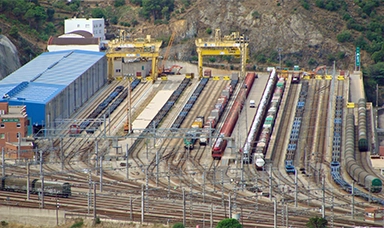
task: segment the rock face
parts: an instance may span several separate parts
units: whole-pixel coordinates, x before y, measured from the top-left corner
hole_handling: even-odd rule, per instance
[[[21,67],[20,61],[18,56],[18,52],[15,46],[6,36],[2,35],[0,35],[0,79],[2,79]]]
[[[167,37],[176,31],[176,37],[172,47],[170,58],[177,60],[188,60],[192,54],[196,56],[194,38],[214,39],[215,29],[219,28],[223,36],[235,31],[245,34],[250,40],[250,58],[262,54],[269,56],[274,56],[273,62],[277,61],[276,53],[279,48],[282,52],[282,60],[301,65],[307,65],[310,59],[316,59],[314,66],[329,64],[329,56],[341,52],[345,53],[346,58],[338,63],[340,67],[348,67],[348,63],[353,62],[354,48],[352,43],[338,43],[336,37],[339,31],[345,30],[344,23],[336,13],[323,10],[311,4],[311,10],[307,10],[302,7],[299,1],[291,1],[283,0],[279,1],[271,0],[209,0],[211,1],[201,0],[195,2],[191,8],[183,14],[178,15],[175,20],[171,20],[169,24],[160,26],[156,28],[152,27],[142,30],[143,34],[152,34],[154,38],[160,36]],[[211,29],[212,33],[208,34],[207,29]]]

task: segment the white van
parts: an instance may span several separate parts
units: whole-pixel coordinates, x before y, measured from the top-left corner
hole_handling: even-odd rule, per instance
[[[255,102],[255,100],[250,100],[250,108],[255,108],[256,107]]]

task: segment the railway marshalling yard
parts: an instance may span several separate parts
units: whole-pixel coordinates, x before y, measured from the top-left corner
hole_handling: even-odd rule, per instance
[[[265,156],[263,167],[257,168],[254,163],[243,163],[240,151],[246,140],[270,76],[270,72],[259,72],[251,87],[244,88],[244,82],[241,76],[226,106],[207,145],[200,145],[198,139],[192,150],[184,148],[184,138],[197,116],[208,117],[222,92],[230,82],[221,75],[218,80],[210,78],[203,87],[199,79],[186,79],[184,75],[170,75],[166,81],[159,80],[154,83],[141,82],[132,90],[130,102],[127,98],[106,119],[102,116],[92,121],[102,123],[92,135],[84,131],[74,134],[70,129],[71,125],[82,122],[118,85],[128,89],[128,80],[116,80],[102,89],[68,121],[64,121],[59,129],[48,130],[44,136],[38,138],[37,144],[44,158],[42,167],[36,160],[29,163],[29,175],[31,179],[44,177],[44,179],[71,183],[72,195],[66,198],[0,191],[1,206],[5,209],[0,213],[4,220],[51,226],[64,223],[66,219],[81,217],[90,219],[98,217],[103,221],[114,221],[120,224],[135,222],[143,224],[151,223],[168,224],[183,222],[188,227],[213,227],[223,218],[237,217],[245,227],[304,227],[310,217],[325,215],[331,227],[372,225],[364,219],[364,208],[380,205],[344,191],[332,178],[331,172],[334,111],[337,97],[351,98],[343,100],[344,114],[357,112],[357,108],[346,108],[348,102],[355,102],[364,97],[359,74],[347,74],[342,78],[337,79],[338,71],[330,78],[322,77],[303,79],[298,83],[292,83],[292,73],[286,74],[285,85]],[[227,137],[228,143],[221,160],[212,160],[212,147],[228,115],[237,95],[243,89],[249,90],[231,135]],[[298,175],[287,174],[285,167],[286,153],[298,103],[304,83],[309,85],[294,162]],[[4,172],[26,178],[28,166],[26,162],[6,160]],[[360,153],[358,162],[368,173],[381,177],[370,165],[369,152]],[[158,114],[176,92],[179,96],[162,119],[157,119]],[[198,87],[202,88],[188,114],[183,114],[183,110]],[[352,178],[348,174],[341,158],[340,174],[346,182],[353,183]],[[371,193],[356,183],[355,188],[375,199],[383,197],[382,193]],[[122,130],[127,120],[132,122],[132,131],[129,135]],[[179,128],[172,128],[181,115],[186,115]],[[25,222],[14,216],[17,210],[27,216]],[[256,109],[249,106],[250,100],[256,100]],[[277,72],[276,77],[284,76]],[[367,130],[369,136],[373,130]],[[47,209],[42,212],[39,208]],[[368,129],[372,126],[369,122]]]

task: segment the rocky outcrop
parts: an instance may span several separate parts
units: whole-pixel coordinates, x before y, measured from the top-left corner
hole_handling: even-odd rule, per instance
[[[0,35],[0,79],[2,79],[21,67],[20,61],[18,56],[18,52],[15,46],[6,36],[2,35]]]

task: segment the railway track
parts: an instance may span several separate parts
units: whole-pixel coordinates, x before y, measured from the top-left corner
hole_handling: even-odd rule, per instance
[[[102,193],[97,192],[97,215],[103,218],[126,220],[140,221],[141,217],[141,203],[138,196],[141,192],[141,186],[145,178],[125,181],[120,176],[117,170],[115,174],[110,170],[103,172],[107,182]],[[144,217],[145,221],[158,222],[158,223],[177,222],[182,221],[183,206],[182,196],[179,189],[170,191],[168,188],[167,178],[162,177],[160,180],[159,188],[152,188],[156,185],[152,175],[147,182],[151,186],[145,194],[145,213]],[[186,200],[187,212],[186,218],[189,225],[210,223],[209,217],[214,210],[213,224],[228,216],[228,208],[224,207],[222,198],[218,192],[212,191],[215,187],[215,182],[212,177],[213,186],[209,186],[206,190],[207,194],[206,197],[201,196],[202,188],[199,183],[186,177],[179,179],[186,190],[191,185],[190,191],[185,196]],[[246,193],[237,192],[236,198],[232,199],[236,204],[237,212],[242,211],[241,221],[245,227],[272,227],[273,219],[273,207],[271,203],[262,199],[256,201],[263,210],[255,212],[256,205],[253,201],[257,198]],[[74,178],[72,182],[77,186],[73,188],[74,196],[69,199],[60,199],[60,210],[66,210],[73,211],[74,214],[86,216],[89,215],[87,206],[89,185],[87,185],[88,177],[83,174],[79,175],[71,174],[72,170],[69,175]],[[300,227],[305,226],[309,216],[310,218],[318,213],[306,210],[296,210],[289,210],[290,223]],[[25,201],[25,194],[15,193],[15,195],[11,195],[11,200],[7,203],[18,203],[17,206],[39,208],[39,201],[36,196],[32,196],[32,203]],[[189,165],[196,167],[201,166],[201,159],[204,159],[205,148],[194,149],[183,165],[185,169]],[[163,148],[167,148],[172,151],[164,155],[162,159],[166,160],[172,154],[182,146],[182,140],[180,139],[168,144],[164,144]],[[56,208],[55,198],[50,197],[46,197],[47,203],[47,208]],[[226,194],[233,190],[223,185],[222,191]],[[0,204],[7,201],[5,195],[0,194]],[[345,214],[346,210],[339,210],[335,209],[335,213],[341,214]],[[352,222],[345,219],[345,223],[350,224],[359,225],[359,222]],[[281,221],[285,218],[279,214],[278,221]],[[219,161],[215,161],[218,163],[211,163],[213,167],[217,167]],[[98,177],[93,175],[92,180],[97,182]],[[278,206],[278,211],[282,211],[284,207]],[[277,185],[279,184],[278,179],[272,182]],[[60,175],[51,177],[61,179]],[[21,196],[19,200],[14,200],[13,198],[17,199],[19,194]],[[224,206],[228,204],[228,200],[225,200]],[[186,171],[182,175],[187,176]],[[340,225],[343,223],[334,223]],[[131,204],[130,198],[133,199]],[[8,196],[10,192],[6,192]],[[193,120],[193,118],[186,121]]]

